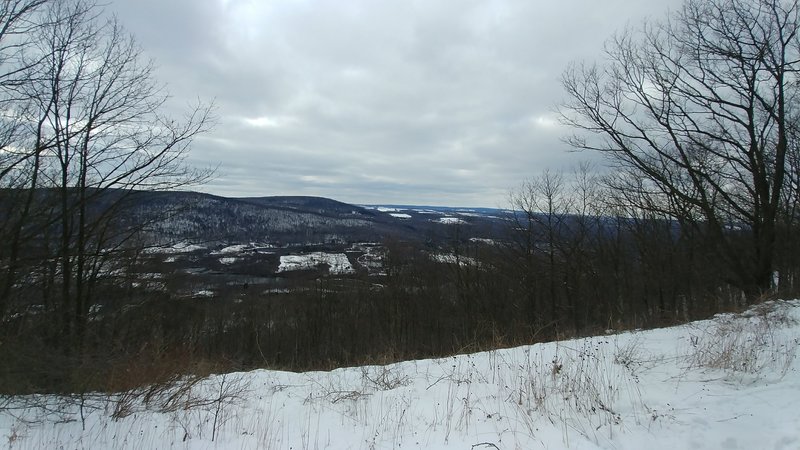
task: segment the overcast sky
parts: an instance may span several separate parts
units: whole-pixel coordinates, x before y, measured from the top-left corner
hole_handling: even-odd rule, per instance
[[[568,131],[556,123],[553,108],[564,97],[558,78],[570,60],[595,60],[601,53],[604,40],[627,24],[637,25],[646,17],[663,18],[668,8],[677,8],[680,0],[457,0],[445,1],[421,0],[112,0],[109,6],[158,66],[157,75],[172,94],[171,105],[187,106],[199,99],[216,103],[217,127],[194,143],[190,160],[199,166],[219,165],[218,177],[200,190],[226,196],[317,195],[352,203],[413,204],[502,207],[510,189],[545,169],[566,170],[593,155],[571,152],[560,140]]]

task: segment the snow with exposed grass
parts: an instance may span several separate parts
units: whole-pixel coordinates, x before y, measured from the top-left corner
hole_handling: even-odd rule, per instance
[[[324,265],[328,265],[330,274],[347,274],[354,273],[354,270],[346,255],[343,253],[315,252],[301,255],[285,255],[280,257],[280,263],[278,268],[278,272],[284,272],[314,269]]]
[[[80,401],[48,396],[6,399],[0,419],[0,433],[9,448],[165,449],[244,448],[285,449],[637,449],[795,449],[800,447],[800,366],[796,358],[800,337],[800,301],[770,303],[739,316],[728,315],[671,328],[615,334],[427,360],[317,372],[295,373],[266,370],[212,376],[181,390],[180,386],[166,390],[148,406],[121,396],[87,396]]]

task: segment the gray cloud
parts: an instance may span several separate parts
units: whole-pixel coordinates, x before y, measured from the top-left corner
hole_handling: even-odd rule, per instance
[[[483,206],[502,206],[509,188],[545,169],[566,168],[589,156],[569,153],[560,139],[566,131],[554,123],[552,108],[563,97],[558,79],[569,60],[596,58],[602,50],[602,41],[629,22],[638,23],[647,15],[662,17],[669,6],[678,7],[678,0],[647,2],[632,0],[500,1],[250,0],[113,0],[109,6],[158,64],[157,76],[169,86],[172,107],[181,107],[198,99],[215,100],[220,124],[193,145],[191,161],[199,165],[220,165],[220,177],[202,189],[222,195],[243,196],[304,194],[319,195],[356,203],[413,203]]]

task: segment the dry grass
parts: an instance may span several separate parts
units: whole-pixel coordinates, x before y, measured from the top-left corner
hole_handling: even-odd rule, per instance
[[[530,355],[522,368],[519,383],[513,392],[513,400],[523,412],[530,432],[535,433],[537,417],[543,417],[551,423],[560,425],[566,437],[570,429],[590,438],[596,438],[600,429],[612,436],[616,427],[622,426],[624,416],[643,417],[647,408],[642,402],[635,371],[639,363],[638,345],[634,343],[621,347],[613,337],[576,340],[569,344],[558,344],[556,354],[549,358],[539,355]]]
[[[772,375],[782,378],[790,368],[800,346],[800,339],[783,331],[794,323],[788,312],[789,306],[779,301],[769,301],[741,314],[725,314],[716,316],[710,325],[699,328],[695,327],[689,339],[688,369],[698,368],[723,371],[728,378],[744,381],[746,379],[758,379]]]

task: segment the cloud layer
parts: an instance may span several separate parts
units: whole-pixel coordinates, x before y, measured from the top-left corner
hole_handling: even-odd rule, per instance
[[[386,203],[502,206],[510,188],[545,169],[566,168],[591,155],[569,153],[560,139],[566,132],[556,122],[552,109],[563,97],[558,78],[570,60],[593,60],[601,54],[603,41],[628,23],[637,24],[646,16],[663,17],[668,7],[678,7],[678,1],[646,2],[634,0],[500,1],[478,0],[449,1],[353,0],[113,0],[109,7],[159,65],[157,75],[169,86],[172,107],[182,107],[199,99],[215,101],[219,122],[215,129],[195,142],[190,159],[197,165],[220,165],[220,176],[203,190],[227,196],[318,195],[355,203]]]

